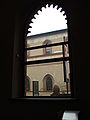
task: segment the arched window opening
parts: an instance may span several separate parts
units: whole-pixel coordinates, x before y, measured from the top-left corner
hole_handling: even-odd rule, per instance
[[[45,40],[44,42],[44,46],[45,44],[46,46],[43,50],[45,55],[47,55],[51,54],[51,49],[52,51],[51,47],[49,47],[47,46],[51,44],[51,41],[49,40]]]
[[[25,46],[25,53],[26,55],[28,50],[30,52],[30,56],[27,60],[27,56],[25,59],[25,63],[26,75],[27,77],[27,73],[29,74],[32,79],[31,84],[33,80],[34,81],[38,81],[38,96],[50,96],[51,93],[49,92],[52,92],[53,86],[54,84],[58,84],[58,85],[60,89],[60,93],[66,95],[71,95],[70,76],[70,64],[69,47],[68,36],[67,17],[65,11],[61,10],[63,9],[57,5],[55,7],[52,3],[51,5],[48,4],[44,7],[43,7],[39,10],[37,12],[31,20],[27,26],[29,26],[30,28],[27,27],[26,38],[25,45],[27,45],[27,43],[30,47]],[[35,91],[33,91],[33,85],[31,85],[31,87],[32,95],[30,94],[31,97]],[[43,82],[42,84],[42,80],[44,78]]]
[[[46,82],[46,91],[51,91],[52,89],[52,81],[51,77],[47,77]]]
[[[46,77],[43,78],[43,90],[48,92],[51,91],[52,91],[53,87],[53,85],[54,79],[52,75],[48,74],[44,76]]]
[[[30,79],[27,75],[26,80],[26,91],[30,91]]]
[[[51,48],[47,47],[45,49],[46,54],[50,54],[50,49]],[[49,44],[47,41],[46,45],[48,46]]]

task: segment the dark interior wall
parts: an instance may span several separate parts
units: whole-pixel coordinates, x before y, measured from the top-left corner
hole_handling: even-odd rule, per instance
[[[14,85],[18,81],[14,81],[12,84],[12,79],[18,79],[16,78],[15,77],[18,72],[14,71],[13,68],[14,63],[17,59],[15,55],[13,55],[13,51],[17,53],[21,51],[21,57],[23,54],[23,50],[22,50],[24,43],[19,51],[18,52],[14,45],[16,44],[17,48],[19,48],[19,47],[15,41],[16,40],[20,40],[19,44],[20,46],[20,42],[24,40],[24,34],[23,36],[24,31],[25,21],[27,16],[26,12],[30,11],[29,14],[31,13],[31,15],[33,11],[39,4],[43,4],[46,1],[47,3],[47,0],[42,0],[43,1],[37,0],[38,1],[32,0],[26,0],[20,1],[17,0],[13,1],[9,0],[7,1],[1,1],[0,8],[1,18],[0,16],[1,40],[1,45],[0,43],[1,51],[1,73],[0,94],[0,98],[1,100],[0,105],[1,115],[19,115],[24,116],[22,115],[27,115],[31,117],[35,117],[34,113],[35,115],[36,113],[37,118],[41,118],[41,114],[44,116],[43,119],[46,118],[46,119],[50,118],[56,119],[57,117],[57,112],[61,110],[67,109],[76,110],[81,109],[83,118],[83,120],[86,114],[87,116],[89,112],[86,108],[90,108],[89,105],[90,90],[89,89],[89,67],[90,65],[89,60],[90,62],[89,53],[89,38],[90,40],[89,27],[90,23],[88,22],[90,21],[89,14],[89,10],[88,3],[85,2],[75,1],[68,0],[61,4],[67,9],[68,17],[68,23],[70,35],[71,43],[71,49],[72,57],[71,55],[72,63],[72,68],[73,84],[75,97],[79,99],[75,100],[73,100],[67,101],[69,100],[49,101],[32,101],[26,100],[28,101],[22,100],[11,100],[9,99],[11,95],[13,90],[14,94],[19,96],[23,92],[18,90],[22,90],[22,88],[19,81],[19,83],[16,89],[18,91],[14,91]],[[20,63],[19,67],[23,65],[20,62],[17,62],[18,65]],[[20,74],[20,71],[18,67],[19,74],[18,75],[22,74],[23,70],[22,70]],[[10,86],[13,84],[13,87]],[[24,78],[20,78],[20,80],[22,79]],[[21,87],[21,89],[18,88]]]

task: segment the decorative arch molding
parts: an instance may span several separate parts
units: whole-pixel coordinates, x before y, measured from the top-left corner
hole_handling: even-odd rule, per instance
[[[46,81],[49,77],[52,81],[52,84],[51,82],[52,85],[51,84],[52,87],[53,88],[53,84],[54,80],[53,76],[49,74],[46,74],[43,79],[43,90],[46,91],[47,91],[46,86]]]
[[[30,77],[28,76],[26,76],[26,79],[30,80]]]
[[[51,40],[46,39],[43,43],[44,46],[47,42],[50,43],[51,43]]]

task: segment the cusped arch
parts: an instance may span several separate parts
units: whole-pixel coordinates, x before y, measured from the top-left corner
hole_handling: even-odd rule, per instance
[[[31,13],[28,13],[26,22],[25,33],[25,39],[27,37],[28,33],[31,33],[31,30],[28,29],[32,29],[32,26],[30,24],[34,23],[35,19],[36,21],[36,16],[40,15],[38,14],[40,13],[44,10],[42,9],[46,9],[48,7],[54,6],[52,7],[55,8],[57,11],[58,9],[60,13],[64,16],[66,22],[67,20],[67,13],[65,9],[64,7],[63,9],[63,5],[60,5],[60,3],[52,1],[54,2],[50,3],[52,2],[46,2],[48,3],[44,2],[38,6],[37,7],[36,9],[35,7],[35,11],[34,9],[32,16]],[[67,22],[66,23],[67,25]]]

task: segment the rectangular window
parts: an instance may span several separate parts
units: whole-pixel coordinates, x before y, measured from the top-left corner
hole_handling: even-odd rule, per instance
[[[58,39],[51,39],[52,42],[48,45],[49,49],[51,48],[52,49],[52,53],[47,55],[43,54],[43,50],[46,49],[47,49],[47,45],[43,45],[43,43],[45,39],[45,37],[47,37],[46,33],[45,35],[41,40],[41,35],[39,39],[39,36],[30,38],[27,39],[27,44],[31,44],[29,45],[33,47],[26,47],[25,49],[25,53],[26,55],[27,51],[30,51],[30,58],[26,57],[25,64],[25,75],[29,77],[31,82],[30,86],[31,90],[27,93],[29,94],[26,93],[26,96],[52,96],[53,92],[55,92],[55,89],[59,92],[54,94],[55,96],[59,95],[59,97],[61,96],[65,96],[69,95],[69,96],[71,95],[70,82],[70,64],[69,59],[70,61],[69,52],[68,39],[67,41],[63,40],[66,39],[63,37],[65,34],[61,36],[60,34],[60,39],[58,36]],[[56,87],[54,86],[58,86],[58,88],[55,88]],[[57,38],[56,36],[55,38]],[[42,45],[41,43],[42,41]]]
[[[39,96],[39,84],[38,83],[40,82],[36,81],[32,81],[33,83],[33,96]]]

